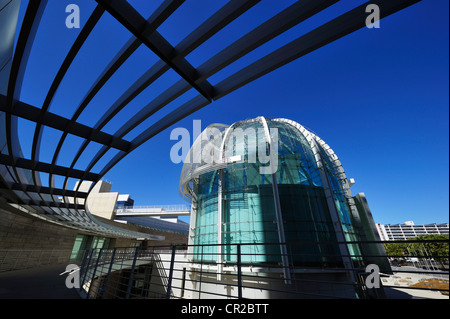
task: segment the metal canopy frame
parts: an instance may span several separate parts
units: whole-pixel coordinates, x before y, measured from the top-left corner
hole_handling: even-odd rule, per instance
[[[310,0],[298,1],[261,24],[195,68],[185,57],[252,7],[258,4],[259,0],[232,0],[215,12],[177,45],[173,47],[156,29],[184,4],[184,0],[165,0],[146,20],[127,0],[95,0],[97,5],[76,39],[55,76],[42,106],[34,106],[20,101],[20,93],[27,63],[38,27],[47,5],[47,0],[34,0],[29,2],[20,31],[13,58],[6,95],[0,95],[0,111],[5,114],[4,132],[7,142],[7,150],[0,154],[0,200],[24,207],[34,215],[81,229],[131,236],[135,235],[98,222],[77,199],[85,199],[89,193],[80,191],[79,187],[84,180],[97,182],[125,156],[162,131],[205,106],[272,71],[319,48],[366,26],[366,7],[370,4],[378,4],[382,19],[421,0],[381,0],[369,1],[345,13],[288,43],[254,62],[247,65],[214,86],[207,80],[219,71],[286,31],[340,1],[337,0]],[[130,32],[130,38],[114,57],[92,85],[70,119],[48,111],[54,97],[72,62],[104,14],[109,14]],[[142,44],[161,59],[153,65],[118,98],[92,127],[78,123],[79,117],[96,95],[115,73]],[[169,70],[174,71],[182,78],[145,105],[111,135],[102,130],[127,105],[143,91]],[[157,121],[132,140],[126,140],[125,136],[144,121],[192,88],[199,94]],[[22,118],[36,123],[30,159],[23,158],[17,134],[18,118]],[[51,163],[40,162],[39,157],[43,143],[42,135],[45,125],[62,132]],[[68,135],[76,135],[84,140],[69,167],[57,165],[57,160]],[[84,171],[74,169],[75,165],[91,142],[100,143],[101,147]],[[93,172],[93,168],[111,148],[119,152],[97,173]],[[78,188],[73,191],[67,189],[69,178],[79,179]],[[40,172],[49,174],[48,188],[41,186]],[[64,176],[63,188],[55,188],[55,175]],[[68,197],[74,198],[73,203],[69,202]]]

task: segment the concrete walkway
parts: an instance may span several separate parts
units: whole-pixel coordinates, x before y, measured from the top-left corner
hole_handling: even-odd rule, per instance
[[[65,284],[65,281],[68,275],[59,275],[65,271],[67,264],[61,264],[59,265],[54,265],[37,268],[4,272],[0,272],[0,299],[80,299],[79,295],[75,289],[68,289]]]
[[[449,300],[449,296],[444,295],[439,292],[440,291],[422,290],[402,288],[396,288],[388,287],[384,288],[387,299],[445,299]]]
[[[423,269],[414,267],[405,266],[403,267],[393,267],[394,274],[389,276],[383,276],[381,279],[384,286],[390,286],[385,288],[386,297],[389,299],[449,299],[449,295],[443,295],[440,291],[424,290],[407,288],[423,280],[430,279],[440,279],[448,281],[449,277],[448,273],[440,274],[429,274],[425,271],[421,273],[417,273]],[[408,271],[406,272],[396,272],[396,270]],[[411,273],[407,272],[411,270]]]

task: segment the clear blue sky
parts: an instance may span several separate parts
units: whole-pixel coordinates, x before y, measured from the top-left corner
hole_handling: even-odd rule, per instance
[[[176,141],[170,141],[170,131],[177,126],[192,130],[193,119],[201,120],[203,129],[211,123],[231,124],[239,120],[260,116],[289,118],[309,128],[329,144],[340,158],[348,177],[356,180],[352,193],[365,192],[376,222],[392,224],[412,220],[417,224],[448,222],[449,216],[449,2],[445,0],[425,0],[382,20],[380,29],[362,29],[285,66],[216,101],[155,137],[129,155],[104,177],[113,182],[113,191],[132,194],[136,205],[184,204],[178,193],[178,184],[182,165],[170,162],[170,150]],[[82,26],[94,7],[93,1],[50,0],[36,39],[23,87],[21,100],[40,107],[63,58],[80,30],[65,28],[65,5],[76,2],[80,7]],[[52,112],[69,117],[100,72],[129,37],[129,33],[106,13],[68,72],[50,108]],[[79,122],[92,125],[125,89],[158,59],[142,45],[92,102],[87,111],[81,115]],[[225,47],[228,43],[294,1],[265,0],[186,58],[195,66]],[[175,45],[225,1],[189,0],[157,30]],[[340,13],[365,1],[345,0],[267,44],[213,77],[211,83],[216,83],[239,67],[272,51],[276,46],[290,41]],[[179,77],[170,71],[140,95],[103,130],[110,133]],[[46,127],[43,137],[47,142],[39,160],[50,163],[60,133]],[[29,156],[34,125],[24,120],[19,120],[21,141],[25,156]],[[74,156],[82,139],[70,136],[58,161],[59,165],[70,165],[68,159]],[[186,100],[180,99],[142,124],[125,138],[130,139]],[[162,1],[130,1],[146,17]],[[100,146],[93,144],[75,167],[83,169],[89,161],[89,155]],[[96,167],[107,162],[111,154]]]

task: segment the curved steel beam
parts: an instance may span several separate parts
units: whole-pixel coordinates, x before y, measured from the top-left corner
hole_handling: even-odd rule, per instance
[[[272,39],[283,32],[337,2],[337,0],[319,1],[311,0],[303,2],[297,2],[273,17],[242,37],[198,67],[199,73],[199,81],[203,80],[221,70],[249,52]],[[163,107],[190,89],[190,85],[183,80],[181,80],[165,91],[143,108],[119,129],[115,135],[117,137],[123,137],[134,128]],[[209,103],[198,97],[190,101],[188,105],[184,105],[176,110],[185,109],[185,117]],[[91,164],[94,165],[109,149],[104,146],[95,156]],[[141,135],[134,141],[133,149],[142,144],[145,140]],[[154,129],[149,138],[152,137],[164,129]],[[126,155],[122,154],[118,154],[115,159],[121,159]],[[162,126],[166,128],[177,121],[171,121],[169,125]]]
[[[100,4],[118,21],[132,33],[137,38],[161,59],[207,99],[211,100],[212,92],[212,86],[205,81],[199,84],[195,82],[197,73],[194,67],[186,60],[181,58],[176,62],[171,61],[175,51],[171,44],[157,32],[157,30],[151,25],[125,0],[95,0]]]
[[[76,110],[70,121],[66,124],[65,128],[56,148],[52,161],[52,165],[55,165],[61,149],[67,136],[74,128],[78,124],[75,122],[94,97],[112,76],[120,67],[137,49],[141,45],[141,41],[132,36],[112,60],[97,79],[84,98]],[[165,0],[148,19],[148,23],[156,28],[166,20],[185,0]],[[94,141],[99,142],[96,138],[103,133],[100,131],[93,132],[91,128],[89,135]],[[127,141],[118,140],[118,141],[114,140],[111,142],[117,146]],[[68,177],[66,177],[63,183],[63,187],[67,189],[68,181]],[[49,179],[49,184],[52,179],[52,172],[50,172]],[[126,144],[126,148],[117,148],[123,150],[124,150],[130,146]],[[79,154],[74,162],[75,163],[81,154],[80,152]],[[85,147],[81,147],[83,151],[87,145]],[[70,167],[73,168],[74,164]],[[105,144],[103,141],[101,144]]]
[[[214,88],[216,93],[213,99],[218,99],[270,72],[341,37],[353,32],[366,26],[365,22],[367,17],[366,8],[368,4],[374,3],[380,6],[380,9],[383,13],[382,17],[388,16],[408,6],[420,1],[421,0],[400,0],[396,1],[388,0],[379,0],[377,1],[370,1],[340,16],[318,28],[304,35],[230,76],[218,84]],[[196,111],[211,103],[199,95],[179,107],[147,129],[132,141],[131,151],[139,146],[163,130]],[[118,153],[104,168],[99,174],[102,176],[127,155]]]
[[[39,173],[36,169],[34,164],[38,162],[40,150],[42,134],[43,132],[42,121],[45,116],[47,111],[50,106],[54,96],[70,66],[81,48],[91,32],[104,13],[104,9],[99,6],[97,6],[91,15],[66,56],[53,81],[47,94],[41,109],[40,112],[39,118],[36,125],[32,146],[32,153],[31,157],[32,163],[32,177],[35,185],[40,185],[40,180]],[[49,184],[50,188],[55,188],[54,179],[50,177]],[[58,199],[51,193],[50,195],[55,203]],[[45,201],[43,196],[39,193],[37,194]]]
[[[20,157],[21,150],[18,138],[17,117],[11,115],[11,110],[13,109],[15,102],[19,100],[25,71],[30,53],[39,24],[47,4],[47,0],[37,0],[29,3],[25,13],[24,20],[21,27],[12,63],[7,91],[5,107],[5,126],[9,159],[14,163],[17,157]],[[21,172],[14,165],[12,167],[15,177],[11,176],[19,183],[27,183],[26,179]],[[34,203],[34,198],[24,190],[24,194]]]
[[[401,0],[397,1],[387,0],[371,0],[321,26],[289,43],[251,64],[227,78],[215,86],[215,90],[216,94],[213,98],[218,99],[243,86],[274,70],[279,68],[294,60],[322,47],[338,39],[366,26],[367,13],[366,9],[368,5],[375,4],[379,6],[382,18],[386,17],[400,10],[422,0]]]
[[[234,0],[225,5],[197,28],[176,46],[173,51],[178,54],[174,54],[172,61],[176,63],[223,28],[224,27],[257,3],[260,0],[249,0],[243,1]],[[103,117],[99,120],[95,126],[96,129],[101,129],[114,116],[134,98],[170,68],[162,59],[155,64],[128,89],[110,108]],[[127,123],[122,126],[114,136],[117,138],[121,138],[151,115],[184,93],[192,87],[182,79],[174,85],[141,110],[131,119]],[[104,146],[94,157],[86,170],[90,170],[110,148]],[[74,158],[73,166],[87,146],[88,141],[85,141]],[[119,157],[127,154],[119,153]]]
[[[315,1],[311,0],[302,3],[298,2],[284,10],[268,21],[264,23],[245,36],[244,36],[200,66],[199,69],[204,68],[205,74],[199,74],[199,81],[202,81],[238,59],[244,55],[288,29],[336,2],[335,0],[321,1]],[[138,112],[116,132],[115,136],[119,138],[124,136],[146,119],[183,94],[188,91],[191,87],[186,81],[180,80],[161,94]],[[177,46],[174,51],[181,52],[183,56],[195,49],[195,45],[199,45],[208,39],[202,34],[215,34],[219,28],[232,21],[228,16],[226,20],[222,19],[223,14],[220,11],[231,11],[232,17],[242,14],[240,7],[234,8],[230,4],[222,9],[204,23]],[[104,146],[94,157],[88,167],[93,167],[105,154],[110,149]],[[121,159],[127,154],[119,153],[114,159]],[[219,65],[211,67],[211,63],[216,63]],[[215,28],[206,28],[212,24]],[[248,5],[253,5],[257,3],[253,2]],[[199,102],[200,98],[192,103]],[[165,67],[161,63],[160,68]],[[205,104],[201,100],[200,105]],[[159,67],[157,63],[154,67]]]
[[[81,181],[91,179],[96,182],[124,157],[157,134],[201,108],[264,75],[292,61],[365,26],[367,14],[365,10],[368,4],[377,4],[380,8],[381,16],[385,17],[421,0],[378,0],[370,1],[332,20],[239,70],[213,87],[206,79],[278,35],[337,2],[337,0],[308,0],[296,2],[242,37],[196,68],[189,64],[185,57],[209,38],[256,4],[257,0],[232,0],[214,13],[209,18],[174,47],[158,33],[157,29],[184,1],[165,0],[146,21],[126,0],[96,0],[99,4],[80,33],[65,59],[53,81],[41,109],[19,102],[19,96],[30,50],[47,1],[34,0],[29,2],[15,51],[6,96],[0,96],[0,111],[4,111],[7,140],[7,154],[0,155],[0,163],[2,169],[1,188],[2,197],[46,215],[51,220],[94,231],[119,234],[123,232],[103,224],[86,212],[80,210],[84,206],[77,203],[77,198],[85,198],[88,193],[67,190],[69,177],[75,177]],[[98,77],[69,120],[48,111],[54,96],[72,62],[105,10],[131,32],[132,36]],[[112,76],[142,43],[161,58],[117,99],[92,128],[76,122],[80,115]],[[170,69],[178,73],[182,78],[143,107],[111,135],[100,131],[127,105],[158,78]],[[184,103],[146,129],[130,142],[122,139],[129,133],[151,116],[193,88],[199,92],[197,96]],[[36,123],[31,160],[22,158],[17,132],[17,116],[28,118]],[[50,164],[39,162],[39,157],[43,126],[55,127],[63,132]],[[81,136],[84,140],[69,168],[57,165],[58,157],[68,134]],[[93,157],[86,170],[78,170],[73,167],[92,140],[104,145]],[[94,167],[112,147],[119,152],[105,165],[101,167],[99,175],[91,173]],[[49,187],[40,186],[40,172],[49,172]],[[64,176],[63,189],[55,189],[54,174]],[[74,204],[67,203],[65,196],[73,196]],[[63,195],[64,203],[59,202],[55,195]],[[24,176],[31,172],[31,177]]]

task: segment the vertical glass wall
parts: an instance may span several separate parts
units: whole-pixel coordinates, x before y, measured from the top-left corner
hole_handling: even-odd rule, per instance
[[[247,244],[241,246],[241,262],[253,262],[262,263],[279,261],[280,252],[278,234],[276,221],[275,207],[273,199],[272,182],[270,175],[260,173],[261,164],[260,160],[261,154],[267,155],[267,146],[264,128],[260,121],[243,121],[235,124],[232,131],[224,142],[224,151],[226,159],[241,155],[241,162],[227,165],[223,172],[223,184],[222,195],[223,199],[222,242],[232,244]],[[236,261],[237,246],[225,246],[223,259],[232,262]]]
[[[75,240],[70,259],[73,260],[80,260],[82,259],[82,255],[85,249],[86,249],[87,239],[88,241],[88,236],[82,235],[78,235]]]
[[[109,246],[110,238],[98,237],[87,235],[77,235],[73,247],[70,259],[73,260],[81,260],[85,251],[91,249],[100,249],[102,248],[107,249]]]
[[[218,171],[212,171],[199,176],[198,182],[194,184],[196,195],[197,193],[197,204],[196,223],[194,233],[194,245],[204,245],[206,246],[195,246],[194,253],[200,261],[211,261],[217,259],[217,246],[209,246],[218,244]]]

